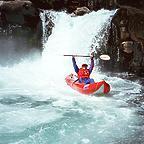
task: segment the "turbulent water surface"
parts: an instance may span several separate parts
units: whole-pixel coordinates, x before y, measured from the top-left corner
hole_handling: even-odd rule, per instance
[[[54,13],[56,12],[51,12],[55,18],[54,19],[55,27],[53,28],[52,35],[50,36],[45,44],[45,49],[42,56],[42,59],[32,62],[24,62],[11,67],[0,67],[0,144],[129,144],[144,143],[143,133],[143,115],[138,115],[136,112],[138,108],[128,106],[127,101],[141,95],[141,90],[142,86],[137,82],[134,82],[116,77],[112,77],[98,71],[96,65],[92,75],[96,82],[104,78],[112,87],[110,94],[106,96],[86,96],[78,93],[66,85],[64,79],[66,75],[74,71],[72,67],[71,58],[69,57],[63,57],[63,54],[89,54],[92,41],[94,37],[102,28],[105,24],[109,24],[109,19],[114,13],[113,11],[99,10],[101,11],[91,13],[81,17],[72,17],[64,12]],[[79,66],[84,62],[89,62],[89,59],[84,59],[80,58],[76,60]]]

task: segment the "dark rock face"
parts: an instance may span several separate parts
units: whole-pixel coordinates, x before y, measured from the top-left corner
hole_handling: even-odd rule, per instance
[[[32,51],[40,53],[40,52],[42,48],[41,41],[42,35],[41,22],[38,9],[36,9],[30,1],[18,0],[14,0],[16,1],[1,1],[0,4],[0,45],[1,45],[0,49],[1,53],[0,63],[5,65],[5,63],[9,63],[13,58],[15,62],[17,56],[18,60],[22,59],[24,55],[29,55]]]
[[[46,10],[51,9],[57,10],[55,11],[62,10],[64,8],[66,8],[66,4],[67,0],[66,1],[64,0],[30,0],[35,6],[41,9],[48,9]]]
[[[134,8],[143,12],[144,12],[144,1],[142,0],[116,0],[116,4],[120,7],[129,7]]]
[[[37,7],[43,9],[53,9],[58,11],[59,10],[65,9],[66,10],[71,13],[71,12],[75,11],[78,7],[84,7],[84,6],[90,9],[91,10],[97,10],[102,8],[111,9],[115,8],[116,6],[115,0],[29,0]]]
[[[109,66],[109,68],[114,69],[118,69],[122,71],[134,72],[135,73],[142,76],[143,74],[144,76],[144,56],[143,58],[144,52],[144,32],[143,34],[144,28],[144,16],[142,13],[138,13],[138,11],[133,11],[133,9],[129,8],[120,8],[117,12],[113,18],[111,25],[109,38],[108,43],[109,52],[112,58],[112,62]]]

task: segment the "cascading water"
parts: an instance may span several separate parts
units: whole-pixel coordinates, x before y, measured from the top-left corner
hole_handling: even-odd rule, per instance
[[[92,41],[94,37],[101,29],[105,23],[108,23],[109,18],[115,12],[111,11],[101,10],[100,11],[91,13],[81,17],[73,17],[63,12],[55,13],[57,12],[51,12],[55,17],[54,21],[55,25],[51,35],[46,43],[44,44],[45,48],[43,54],[42,59],[34,62],[24,62],[11,68],[5,67],[0,67],[0,144],[78,144],[118,144],[122,143],[125,144],[134,142],[135,143],[139,143],[143,141],[143,135],[139,123],[143,120],[134,113],[135,109],[129,108],[126,102],[129,98],[137,96],[140,92],[141,86],[137,83],[115,77],[109,77],[97,71],[97,66],[91,75],[97,80],[105,79],[108,83],[109,82],[112,88],[111,92],[108,97],[85,96],[78,93],[66,85],[64,80],[65,76],[73,71],[71,60],[72,59],[63,57],[63,54],[89,54]],[[87,62],[90,60],[78,58],[77,62],[80,66],[82,62]]]

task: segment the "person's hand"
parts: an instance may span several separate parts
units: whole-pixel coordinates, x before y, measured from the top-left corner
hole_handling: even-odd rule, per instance
[[[72,59],[75,59],[74,55],[73,57],[72,55]]]
[[[93,59],[94,57],[94,53],[93,51],[90,55],[90,58]]]

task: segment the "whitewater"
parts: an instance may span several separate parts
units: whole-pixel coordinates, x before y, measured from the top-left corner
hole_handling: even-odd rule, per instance
[[[109,25],[110,20],[115,12],[106,10],[100,10],[97,12],[92,12],[80,17],[74,17],[64,12],[55,12],[51,11],[52,16],[54,16],[53,20],[55,25],[52,31],[52,33],[44,44],[44,50],[42,54],[42,58],[34,61],[30,61],[26,60],[11,67],[0,67],[0,144],[114,144],[143,143],[144,141],[143,135],[142,116],[137,115],[135,107],[129,107],[127,101],[140,95],[142,86],[138,82],[134,82],[116,77],[108,76],[108,74],[99,71],[95,60],[95,68],[91,76],[97,81],[104,79],[111,85],[111,91],[109,95],[105,96],[89,96],[83,95],[71,89],[65,82],[65,77],[74,71],[72,65],[71,57],[64,57],[63,54],[83,54],[85,55],[90,54],[92,42],[94,38],[106,24]],[[85,58],[77,58],[77,63],[79,66],[83,63],[90,63],[89,59]],[[46,11],[41,14],[41,16],[43,23],[43,31],[46,29],[45,24],[45,16],[48,12]]]

